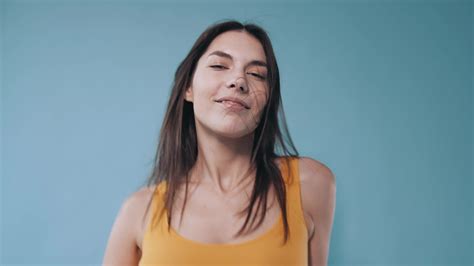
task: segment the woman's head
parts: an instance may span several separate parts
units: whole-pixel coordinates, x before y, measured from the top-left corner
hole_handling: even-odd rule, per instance
[[[259,122],[268,97],[269,88],[267,80],[267,67],[265,51],[260,41],[243,29],[241,30],[232,30],[222,33],[212,40],[206,51],[200,57],[194,69],[191,82],[185,93],[185,99],[188,103],[192,103],[196,126],[203,127],[225,137],[240,138],[253,133]],[[230,100],[241,101],[242,105],[231,104]]]
[[[252,154],[252,162],[258,154],[268,159],[274,157],[275,144],[277,140],[284,146],[278,123],[278,113],[281,104],[279,72],[277,63],[271,42],[265,30],[254,24],[245,24],[235,21],[225,21],[210,26],[200,35],[187,55],[179,65],[176,71],[172,90],[161,135],[162,147],[167,146],[169,139],[165,141],[167,132],[176,142],[174,147],[182,146],[188,150],[186,157],[195,161],[197,151],[196,124],[225,137],[238,138],[251,135],[253,139]],[[214,102],[222,97],[233,97],[244,101],[250,109],[244,109],[237,112],[225,107],[226,103]]]

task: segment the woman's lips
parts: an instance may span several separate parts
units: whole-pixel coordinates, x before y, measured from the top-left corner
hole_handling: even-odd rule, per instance
[[[231,101],[223,100],[225,101],[217,102],[225,108],[232,111],[239,111],[246,110],[245,106],[244,106],[239,103]]]
[[[214,101],[221,103],[224,101],[228,101],[236,103],[242,105],[244,108],[249,109],[250,109],[250,106],[243,100],[236,97],[223,97],[219,99]]]

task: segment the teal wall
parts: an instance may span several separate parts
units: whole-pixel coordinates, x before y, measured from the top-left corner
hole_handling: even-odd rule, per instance
[[[1,165],[1,214],[2,264],[100,264],[112,223],[124,198],[140,186],[151,169],[157,139],[174,71],[200,33],[210,24],[218,20],[230,18],[257,23],[267,29],[273,42],[280,69],[283,101],[291,135],[300,153],[325,163],[336,174],[337,186],[336,212],[330,248],[329,265],[473,265],[473,122],[472,65],[473,5],[471,1],[400,1],[272,2],[262,1],[181,3],[144,1],[70,1],[1,1]]]

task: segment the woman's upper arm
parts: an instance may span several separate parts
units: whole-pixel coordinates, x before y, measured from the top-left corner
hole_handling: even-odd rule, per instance
[[[314,229],[309,241],[309,266],[317,266],[327,265],[329,252],[329,248],[335,210],[336,190],[336,184],[335,177],[329,168],[317,161],[307,157],[301,160],[300,175],[302,179],[305,183],[302,187],[305,197],[303,200],[304,204],[314,223]]]
[[[121,207],[116,217],[110,233],[107,245],[103,259],[103,265],[138,265],[140,258],[140,251],[136,244],[137,230],[137,222],[140,215],[141,206],[141,201],[136,192],[123,202]]]

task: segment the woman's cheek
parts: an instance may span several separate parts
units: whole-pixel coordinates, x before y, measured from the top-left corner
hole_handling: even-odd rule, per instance
[[[258,103],[258,115],[259,119],[261,119],[261,115],[263,114],[265,107],[267,103],[267,100],[265,95],[263,94],[262,96],[264,97],[259,98]]]

